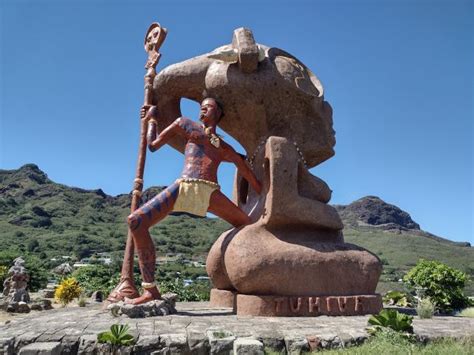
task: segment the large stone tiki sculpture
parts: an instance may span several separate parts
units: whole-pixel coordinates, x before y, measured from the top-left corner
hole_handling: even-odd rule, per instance
[[[282,50],[257,44],[250,29],[241,28],[234,31],[232,43],[211,52],[165,68],[154,78],[154,92],[162,129],[180,116],[180,98],[187,98],[199,102],[207,96],[218,98],[224,105],[224,116],[218,125],[244,147],[249,161],[257,177],[263,184],[263,194],[257,195],[240,176],[235,177],[234,198],[240,207],[250,215],[254,223],[239,229],[232,229],[222,234],[210,250],[207,262],[207,270],[215,288],[211,291],[211,304],[217,306],[233,306],[239,315],[305,316],[325,314],[336,315],[347,315],[379,312],[382,300],[375,290],[381,271],[381,263],[375,255],[357,246],[344,243],[341,220],[334,208],[327,204],[331,196],[331,191],[325,182],[311,174],[308,169],[316,166],[334,155],[335,135],[332,126],[332,107],[323,99],[323,87],[315,75],[296,58]],[[183,143],[178,137],[171,143],[176,149],[183,150]]]

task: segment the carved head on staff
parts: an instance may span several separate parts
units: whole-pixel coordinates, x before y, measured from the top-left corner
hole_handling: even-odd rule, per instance
[[[151,24],[145,36],[144,42],[144,46],[145,50],[148,54],[148,59],[145,68],[155,68],[159,60],[161,55],[159,52],[159,50],[166,37],[167,33],[167,29],[160,26],[160,24],[155,22]]]

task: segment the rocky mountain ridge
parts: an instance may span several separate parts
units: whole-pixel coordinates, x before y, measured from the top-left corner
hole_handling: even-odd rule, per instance
[[[471,246],[469,242],[458,242],[437,236],[421,229],[419,224],[415,222],[407,212],[392,204],[383,201],[380,197],[374,196],[366,196],[355,201],[347,205],[334,205],[346,227],[348,226],[364,228],[364,227],[373,228],[396,233],[408,232],[411,234],[425,237],[444,242],[454,243],[455,245],[469,247]]]

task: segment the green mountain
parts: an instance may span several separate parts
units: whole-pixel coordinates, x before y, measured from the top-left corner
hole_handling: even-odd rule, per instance
[[[44,258],[73,255],[80,259],[102,252],[120,252],[124,250],[126,235],[126,217],[130,211],[131,195],[108,196],[101,190],[87,190],[58,184],[48,179],[47,175],[34,164],[28,164],[17,170],[0,170],[0,242],[3,250],[25,251],[40,254]],[[213,242],[230,225],[218,219],[200,218],[184,214],[176,214],[166,219],[152,229],[151,233],[159,254],[180,253],[191,256],[204,258]],[[144,192],[143,197],[145,201],[160,192],[163,187],[153,187]]]
[[[68,255],[79,259],[103,252],[120,254],[124,250],[126,231],[125,219],[130,210],[130,194],[110,196],[99,190],[87,190],[58,184],[52,181],[35,164],[28,164],[16,170],[0,170],[0,239],[1,251],[23,254],[31,253],[46,261]],[[391,289],[400,289],[401,285],[397,280],[421,258],[438,260],[469,273],[474,280],[474,249],[467,243],[454,242],[423,231],[407,212],[374,196],[367,196],[346,206],[335,206],[345,224],[344,236],[347,242],[357,244],[377,254],[384,264],[384,270],[379,287],[380,291]],[[151,234],[156,246],[158,255],[183,254],[185,258],[203,261],[211,245],[222,232],[230,227],[226,222],[215,218],[201,218],[181,213],[170,216],[153,228]],[[160,191],[163,187],[154,187],[145,191],[142,198],[146,201]],[[474,289],[472,281],[467,288],[469,294],[474,294]]]
[[[384,265],[383,272],[378,288],[380,292],[403,288],[399,281],[407,271],[413,267],[419,259],[437,260],[466,272],[474,281],[474,250],[468,242],[454,242],[422,230],[409,214],[398,207],[387,203],[375,196],[368,196],[355,201],[347,206],[335,205],[345,225],[344,234],[346,242],[359,245],[378,255]],[[470,281],[467,286],[466,291],[469,295],[474,295],[474,282]]]

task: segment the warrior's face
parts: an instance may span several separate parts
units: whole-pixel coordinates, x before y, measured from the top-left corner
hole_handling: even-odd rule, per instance
[[[200,118],[201,122],[203,122],[206,127],[214,125],[216,125],[221,115],[221,111],[217,103],[214,99],[210,98],[206,98],[201,104],[200,113]]]

